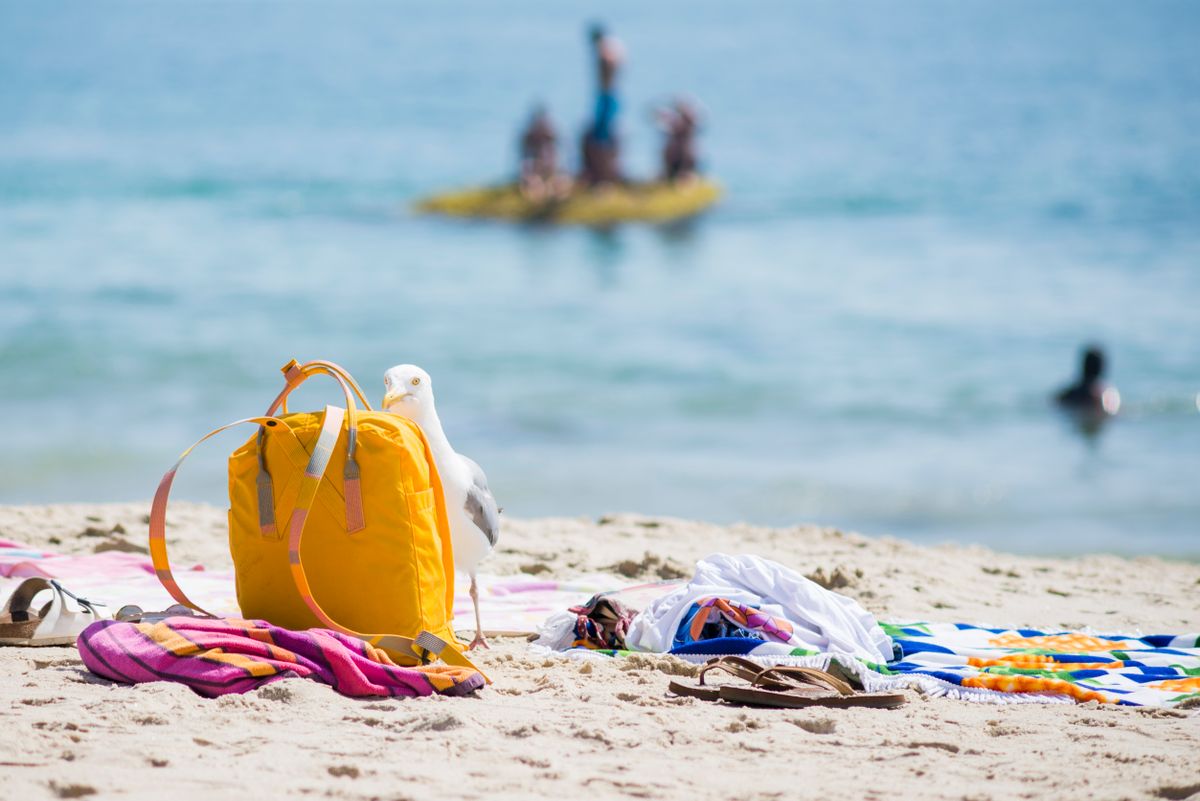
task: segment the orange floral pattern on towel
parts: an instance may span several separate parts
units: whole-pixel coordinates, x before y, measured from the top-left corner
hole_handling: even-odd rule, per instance
[[[1135,647],[1126,640],[1110,640],[1079,633],[1073,633],[1024,637],[1014,632],[1008,632],[989,640],[990,646],[1006,648],[1027,648],[1066,652],[1093,652]]]
[[[1155,689],[1167,691],[1190,692],[1196,692],[1200,691],[1200,676],[1188,678],[1173,679],[1156,682],[1149,685]]]
[[[996,658],[985,658],[971,657],[967,659],[967,664],[974,667],[1009,667],[1027,669],[1054,668],[1064,664],[1052,655],[1032,654],[1014,654],[1008,656]],[[1115,660],[1100,662],[1069,662],[1070,670],[1097,669],[1118,669],[1126,666],[1123,661]]]
[[[1079,702],[1096,701],[1100,703],[1114,703],[1115,699],[1109,695],[1086,689],[1077,684],[1064,680],[1022,675],[992,674],[982,674],[962,679],[962,686],[975,687],[1010,693],[1054,693],[1070,696]]]

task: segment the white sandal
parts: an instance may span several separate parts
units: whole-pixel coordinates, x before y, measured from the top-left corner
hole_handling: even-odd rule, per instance
[[[74,595],[55,580],[36,577],[24,580],[11,595],[0,615],[0,645],[35,646],[73,645],[79,635],[87,626],[101,618],[95,607],[102,605]],[[53,590],[54,596],[39,609],[32,608],[34,598],[46,590]],[[78,611],[73,610],[68,598],[72,599]]]

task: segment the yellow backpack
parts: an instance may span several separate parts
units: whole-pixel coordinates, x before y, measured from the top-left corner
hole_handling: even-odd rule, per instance
[[[473,668],[451,628],[454,593],[453,553],[442,489],[431,451],[419,426],[400,416],[372,410],[360,387],[346,371],[331,362],[313,361],[300,366],[294,359],[282,368],[286,384],[263,417],[248,418],[214,430],[186,450],[160,483],[150,515],[150,552],[159,580],[175,600],[208,615],[184,595],[170,571],[165,540],[165,511],[171,484],[182,461],[197,445],[220,432],[245,422],[259,425],[258,432],[229,458],[229,539],[235,570],[238,602],[245,618],[260,618],[287,629],[325,627],[358,637],[387,652],[398,665],[424,664],[436,656],[450,664]],[[287,412],[286,398],[291,391],[316,373],[334,377],[343,391],[346,407],[326,406],[322,412]]]

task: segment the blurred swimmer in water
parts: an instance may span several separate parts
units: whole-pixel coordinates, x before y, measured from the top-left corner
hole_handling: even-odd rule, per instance
[[[1103,380],[1106,364],[1104,352],[1097,346],[1091,345],[1084,350],[1079,376],[1076,382],[1060,390],[1055,396],[1055,401],[1060,408],[1073,415],[1087,432],[1091,433],[1097,430],[1103,422],[1117,414],[1121,405],[1121,398],[1117,389]]]

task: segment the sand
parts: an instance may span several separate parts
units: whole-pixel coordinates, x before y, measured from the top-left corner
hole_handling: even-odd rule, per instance
[[[496,683],[469,699],[354,700],[312,682],[289,680],[243,696],[206,700],[178,685],[117,686],[91,676],[70,648],[0,648],[0,799],[96,797],[129,799],[325,797],[355,799],[490,798],[777,798],[800,799],[1200,798],[1200,711],[1119,708],[1096,705],[984,705],[909,694],[910,703],[899,710],[784,711],[739,709],[672,697],[665,690],[670,678],[696,669],[669,657],[649,656],[599,662],[533,657],[525,641],[509,638],[477,656]],[[1200,566],[1148,558],[1130,560],[1100,555],[1068,559],[1019,557],[976,547],[932,547],[808,526],[772,529],[625,516],[594,519],[507,520],[501,546],[487,570],[561,577],[603,569],[630,578],[687,575],[694,560],[715,551],[763,554],[832,583],[883,619],[920,619],[1143,632],[1200,630]],[[143,546],[145,504],[0,507],[0,536],[73,553]],[[177,559],[226,566],[223,510],[181,503],[173,507],[169,538]]]

